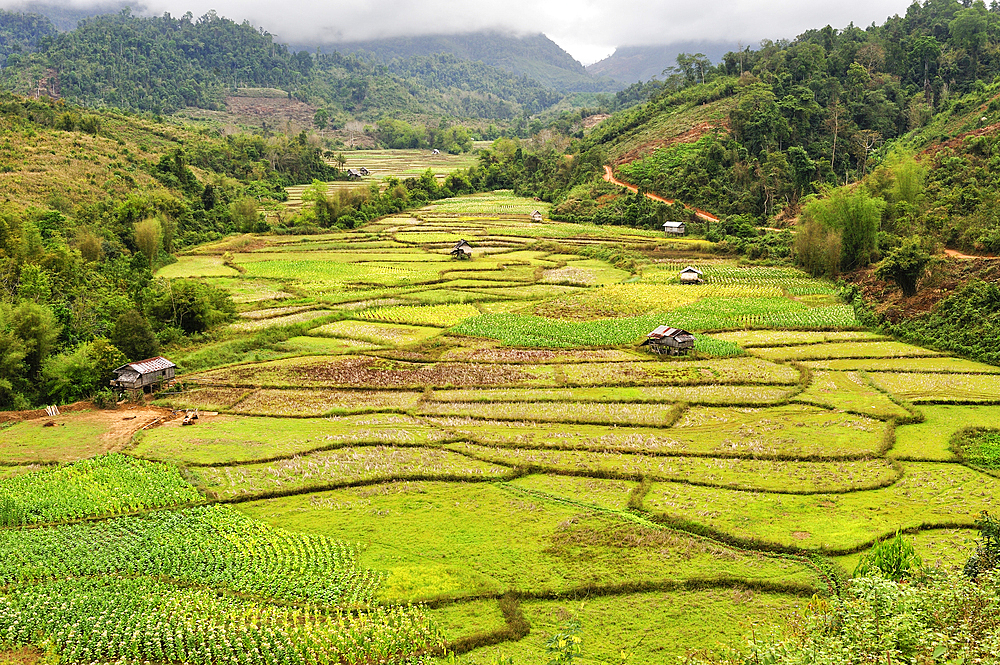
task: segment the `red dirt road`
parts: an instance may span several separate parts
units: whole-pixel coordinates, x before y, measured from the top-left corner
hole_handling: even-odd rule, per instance
[[[604,177],[605,181],[621,186],[634,193],[638,191],[637,187],[615,178],[611,166],[604,165],[605,173]],[[693,211],[697,217],[712,222],[719,222],[719,218],[703,210],[685,204],[681,204],[686,208]],[[671,199],[667,199],[651,193],[646,192],[646,197],[670,205],[674,204],[675,200]]]
[[[952,249],[945,249],[944,251],[946,255],[952,258],[965,259],[978,259],[993,260],[1000,259],[998,256],[974,255],[968,255]]]

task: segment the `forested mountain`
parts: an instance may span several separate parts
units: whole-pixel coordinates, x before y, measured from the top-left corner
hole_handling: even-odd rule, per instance
[[[759,223],[783,213],[794,214],[801,199],[821,188],[858,180],[872,172],[896,145],[939,138],[937,123],[975,113],[965,130],[1000,121],[994,78],[1000,73],[1000,4],[989,9],[980,1],[964,6],[955,0],[929,0],[922,5],[914,3],[903,17],[892,17],[881,26],[813,29],[792,41],[764,42],[760,48],[727,53],[717,67],[704,58],[682,54],[677,69],[648,103],[617,113],[597,126],[578,149],[603,151],[626,179],[647,189],[728,216]],[[546,192],[561,191],[556,182],[542,186]]]
[[[80,5],[64,2],[49,2],[45,0],[30,0],[26,2],[19,2],[16,6],[18,12],[37,14],[47,17],[58,31],[67,31],[75,29],[80,20],[106,14],[116,14],[128,8],[138,9],[143,4],[124,0],[98,0]]]
[[[34,91],[42,79],[52,94],[89,106],[169,112],[188,106],[221,110],[226,92],[238,87],[274,87],[333,112],[373,119],[397,112],[493,119],[505,119],[540,111],[558,102],[563,96],[530,79],[485,64],[442,55],[393,60],[390,64],[373,63],[352,55],[336,53],[317,55],[304,51],[293,52],[247,22],[240,24],[210,12],[196,20],[189,12],[183,16],[137,17],[125,12],[85,19],[76,30],[40,39],[37,52],[18,58],[2,71],[5,87],[26,94]]]
[[[430,56],[440,54],[450,54],[461,60],[476,61],[536,80],[544,85],[563,92],[613,92],[623,87],[607,77],[596,77],[589,74],[586,68],[563,49],[542,34],[522,36],[507,35],[497,32],[486,31],[466,34],[411,37],[401,37],[326,45],[322,50],[358,54],[375,61],[388,63],[394,60],[403,60],[418,56]]]
[[[12,13],[0,9],[0,67],[6,65],[9,54],[22,54],[34,50],[42,38],[56,34],[56,29],[48,18],[39,14],[25,13]]]

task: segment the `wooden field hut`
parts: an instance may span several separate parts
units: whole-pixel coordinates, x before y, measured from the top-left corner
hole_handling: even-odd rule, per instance
[[[359,171],[362,176],[366,176],[370,175],[370,171],[366,168],[364,167],[360,167]]]
[[[680,284],[698,284],[703,283],[703,273],[697,269],[691,266],[686,266],[679,274]]]
[[[431,154],[434,155],[440,155],[440,150],[438,149],[433,149]]]
[[[663,229],[666,235],[685,235],[686,231],[686,227],[684,222],[678,222],[668,221],[663,224]]]
[[[449,253],[455,258],[460,259],[470,259],[472,255],[472,246],[466,241],[463,239],[455,245]]]
[[[543,216],[541,212],[536,210],[531,213],[530,217],[533,222],[539,222],[543,221]]]
[[[657,354],[678,355],[684,355],[694,347],[695,338],[693,334],[681,329],[661,325],[647,335],[647,339],[640,346],[648,346],[649,350]]]
[[[347,174],[349,179],[355,180],[360,178],[361,180],[362,174],[359,170],[353,169],[348,169]]]
[[[162,356],[156,357],[124,365],[113,371],[115,378],[111,380],[111,386],[122,389],[133,390],[139,390],[151,386],[161,384],[174,378],[176,365]]]

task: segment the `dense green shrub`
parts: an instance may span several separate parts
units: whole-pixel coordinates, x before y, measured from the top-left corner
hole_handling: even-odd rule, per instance
[[[148,309],[149,315],[163,327],[175,327],[188,334],[204,332],[213,326],[232,318],[235,313],[235,306],[229,293],[224,290],[196,280],[175,279],[156,282]]]
[[[1000,576],[995,572],[984,574],[975,582],[960,574],[936,572],[920,583],[894,581],[878,575],[853,579],[838,595],[827,599],[814,597],[797,621],[793,621],[785,631],[764,636],[758,631],[751,643],[721,655],[698,654],[685,661],[690,665],[742,665],[759,663],[773,665],[843,665],[851,663],[993,663],[1000,650]]]
[[[984,511],[976,517],[975,524],[979,531],[979,537],[976,543],[976,550],[966,563],[963,571],[966,576],[973,580],[977,580],[980,576],[996,573],[1000,568],[1000,520]]]
[[[901,533],[897,532],[894,537],[878,542],[866,553],[861,557],[853,573],[855,577],[866,577],[877,574],[889,579],[897,581],[918,577],[923,574],[923,565],[912,544],[904,539]]]

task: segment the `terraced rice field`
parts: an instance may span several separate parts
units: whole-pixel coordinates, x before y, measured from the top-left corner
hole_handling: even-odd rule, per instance
[[[699,256],[653,262],[640,252],[668,241],[646,230],[528,221],[544,204],[502,192],[444,201],[352,231],[301,237],[235,237],[200,247],[165,270],[167,275],[200,277],[232,291],[242,319],[204,347],[186,351],[182,390],[158,396],[157,406],[201,410],[193,428],[165,409],[162,421],[123,442],[108,436],[113,419],[75,414],[0,424],[0,527],[0,639],[52,648],[65,663],[171,661],[234,663],[255,648],[262,662],[395,663],[424,652],[433,663],[547,662],[546,641],[569,620],[580,621],[585,662],[619,662],[627,645],[633,662],[660,663],[785,622],[851,571],[859,552],[898,529],[908,530],[924,560],[959,567],[976,510],[1000,510],[1000,479],[961,461],[968,453],[992,460],[1000,416],[1000,369],[927,351],[862,329],[834,287],[788,267],[750,266]],[[698,336],[691,356],[655,356],[638,345],[660,324],[683,326]],[[601,245],[632,251],[640,263],[634,274],[587,255]],[[706,273],[703,285],[681,286],[676,273],[690,263]],[[451,260],[446,252],[459,237],[474,245],[471,261]],[[242,356],[221,351],[249,346]],[[987,433],[969,440],[970,426]]]
[[[374,183],[383,186],[386,179],[393,178],[404,180],[409,177],[419,177],[429,169],[437,180],[441,181],[450,173],[458,169],[466,169],[476,163],[477,157],[469,153],[457,155],[443,154],[433,155],[430,150],[375,150],[353,151],[349,150],[342,153],[346,159],[343,169],[358,169],[365,168],[370,172],[370,176],[364,176],[361,181],[336,181],[328,183],[327,192],[333,192],[337,190],[371,186]],[[302,206],[301,195],[306,186],[300,185],[288,188],[289,200],[287,205],[293,209]],[[333,166],[341,166],[333,162],[328,162]]]

